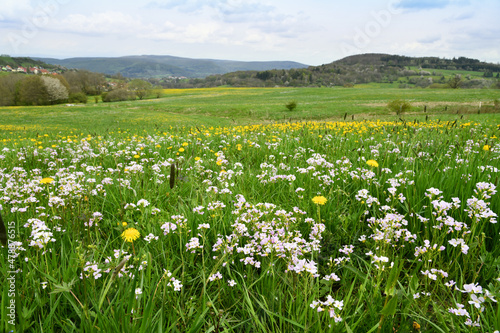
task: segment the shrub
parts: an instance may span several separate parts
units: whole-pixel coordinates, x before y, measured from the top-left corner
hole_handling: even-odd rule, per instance
[[[69,103],[87,103],[87,98],[86,94],[82,92],[77,92],[79,93],[72,93],[70,94],[68,99]]]
[[[434,83],[430,85],[429,88],[434,89],[448,89],[451,87],[447,84],[438,83]]]
[[[463,82],[460,74],[458,74],[449,80],[448,85],[453,89],[457,89],[461,87],[462,83]]]
[[[131,100],[135,99],[135,93],[129,91],[125,89],[117,89],[110,92],[102,94],[102,98],[103,102],[111,102],[122,101]]]
[[[397,100],[390,101],[387,105],[387,106],[391,111],[396,112],[397,115],[399,115],[411,109],[412,105],[407,101],[405,100],[395,99]]]
[[[287,103],[286,102],[285,106],[289,111],[293,111],[297,106],[297,102],[295,101],[291,101]]]
[[[463,88],[471,88],[476,89],[487,88],[491,85],[491,81],[490,80],[480,79],[470,79],[472,80],[464,81],[462,82],[460,87]]]

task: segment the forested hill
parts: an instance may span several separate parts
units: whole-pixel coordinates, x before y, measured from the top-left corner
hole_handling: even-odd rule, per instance
[[[300,69],[255,71],[241,71],[207,77],[205,80],[190,80],[190,86],[214,86],[219,85],[242,86],[334,86],[349,86],[374,82],[381,83],[397,83],[404,87],[425,87],[433,85],[437,87],[444,87],[451,79],[455,80],[455,75],[459,76],[460,86],[464,88],[482,88],[497,84],[496,80],[500,75],[500,65],[482,62],[478,60],[462,57],[450,59],[446,59],[435,57],[412,57],[384,54],[364,54],[346,57],[328,64]]]
[[[436,57],[413,57],[385,54],[364,54],[351,56],[333,62],[329,65],[367,65],[390,66],[416,66],[425,69],[438,69],[453,70],[476,71],[487,71],[496,72],[500,71],[500,65],[498,64],[487,63],[474,59],[463,57],[448,59]]]
[[[86,57],[62,59],[44,58],[40,58],[40,60],[52,64],[62,65],[68,68],[82,69],[112,75],[119,73],[124,77],[135,78],[157,78],[172,77],[203,78],[210,75],[218,74],[222,74],[235,71],[248,70],[254,70],[259,71],[275,69],[305,68],[309,66],[297,62],[287,61],[253,61],[249,62],[239,61],[207,59],[196,59],[170,56],[166,55],[142,55],[140,56],[108,57]]]
[[[51,70],[56,70],[63,69],[63,67],[58,65],[50,64],[44,62],[40,60],[36,60],[28,57],[12,57],[8,55],[0,55],[0,69],[4,67],[9,66],[13,69],[17,69],[19,67],[29,68],[30,67],[37,67],[46,69]]]

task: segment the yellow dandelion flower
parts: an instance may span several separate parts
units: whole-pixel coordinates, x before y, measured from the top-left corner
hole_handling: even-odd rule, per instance
[[[486,145],[484,145],[483,148],[484,151],[489,151],[491,147],[492,146]]]
[[[41,180],[40,181],[41,184],[49,184],[53,182],[55,180],[49,177],[45,177],[47,178],[44,178]]]
[[[123,223],[122,221],[122,226],[125,226],[123,227],[127,226],[128,223],[124,221]]]
[[[379,167],[379,165],[377,161],[373,160],[369,160],[365,163],[372,167]]]
[[[184,152],[185,150],[185,149],[181,147],[181,149],[180,147],[178,151],[180,152]]]
[[[314,196],[316,197],[312,198],[313,203],[317,205],[324,205],[327,201],[327,199],[323,196]]]
[[[140,234],[138,230],[134,228],[127,228],[126,230],[122,232],[121,236],[124,240],[128,242],[132,242],[139,238],[140,236]]]
[[[188,143],[187,142],[183,142],[182,145],[183,147],[188,146]]]
[[[199,161],[200,159],[200,157],[195,157],[195,161]]]
[[[140,155],[136,154],[137,155],[132,156],[137,159],[140,158]]]

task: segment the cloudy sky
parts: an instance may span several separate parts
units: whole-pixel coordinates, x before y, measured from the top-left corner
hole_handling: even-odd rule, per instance
[[[151,54],[198,58],[251,61],[291,60],[310,65],[320,65],[354,54],[376,52],[412,56],[435,56],[448,58],[465,56],[496,63],[500,62],[500,0],[494,0],[306,0],[123,0],[119,1],[99,0],[2,0],[0,7],[0,53],[15,56],[37,56],[61,58],[84,56],[117,56]]]

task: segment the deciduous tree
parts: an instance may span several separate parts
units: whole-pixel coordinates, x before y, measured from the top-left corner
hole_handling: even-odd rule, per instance
[[[41,78],[44,84],[48,94],[48,101],[52,104],[68,100],[69,94],[67,87],[63,85],[61,81],[56,78],[47,76],[42,76]]]
[[[16,87],[18,83],[26,77],[25,75],[21,74],[10,74],[5,76],[0,77],[0,106],[6,106],[15,105],[16,103],[15,96],[16,98]]]
[[[49,104],[50,96],[42,78],[38,76],[33,75],[25,78],[24,80],[18,82],[16,93],[16,104],[21,105],[45,105]]]
[[[135,93],[137,97],[141,100],[146,96],[148,95],[152,87],[152,84],[146,81],[139,79],[134,79],[128,83],[128,88]]]

